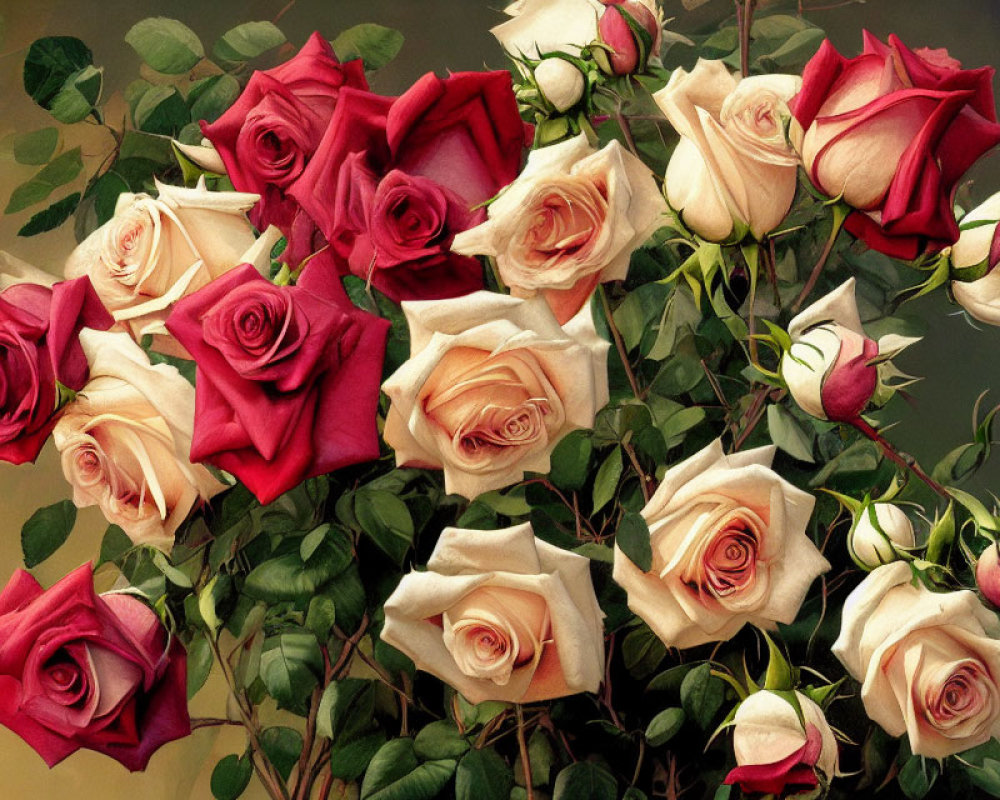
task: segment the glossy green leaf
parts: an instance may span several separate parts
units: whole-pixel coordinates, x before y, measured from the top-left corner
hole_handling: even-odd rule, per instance
[[[11,156],[19,163],[25,165],[44,165],[51,159],[55,152],[59,142],[59,130],[54,127],[48,127],[26,133],[13,135],[10,139]]]
[[[815,463],[812,451],[812,438],[789,411],[779,404],[770,404],[767,408],[767,419],[768,429],[773,443],[780,449],[797,459],[809,463]]]
[[[418,732],[414,741],[415,754],[421,759],[428,760],[460,757],[468,751],[470,746],[468,741],[450,719],[432,721]]]
[[[365,70],[374,70],[386,65],[396,57],[404,43],[404,35],[398,31],[375,23],[362,23],[344,31],[331,43],[338,58],[343,62],[358,58],[363,59]]]
[[[210,674],[213,664],[213,653],[209,640],[202,634],[197,634],[187,647],[187,696],[189,700],[204,686]]]
[[[26,182],[17,187],[12,193],[4,213],[9,214],[15,213],[44,200],[57,188],[66,184],[73,180],[79,175],[83,168],[81,148],[77,147],[57,157]]]
[[[103,84],[103,71],[92,66],[87,66],[70,76],[58,94],[52,99],[49,110],[52,115],[61,122],[71,124],[84,120],[92,112],[100,97]]]
[[[363,531],[391,558],[401,564],[412,544],[414,529],[413,519],[405,503],[396,496],[386,491],[361,489],[355,495],[354,512]]]
[[[380,730],[346,742],[337,741],[333,744],[330,755],[331,773],[334,777],[347,782],[356,781],[368,768],[373,758],[386,742],[386,736]]]
[[[597,512],[610,502],[614,496],[623,471],[622,450],[616,446],[605,458],[598,469],[595,477],[593,491],[593,512]]]
[[[253,766],[249,757],[240,757],[234,754],[226,756],[218,762],[213,770],[210,782],[210,789],[215,800],[235,800],[241,796],[249,784],[253,774]]]
[[[143,93],[134,108],[133,119],[138,130],[161,135],[173,135],[189,122],[190,114],[188,107],[180,93],[172,86],[154,86]]]
[[[408,738],[399,738],[388,741],[375,755],[363,779],[360,796],[362,800],[433,800],[449,782],[456,769],[456,761],[449,759],[428,761],[420,765],[414,751],[413,740]]]
[[[600,766],[588,761],[580,761],[563,769],[556,778],[553,793],[553,800],[618,800],[617,782],[613,776]]]
[[[31,568],[43,562],[59,549],[69,536],[76,522],[77,509],[71,500],[62,500],[52,505],[41,508],[34,512],[21,528],[21,543],[25,566]]]
[[[190,118],[194,120],[204,120],[208,122],[213,122],[221,116],[235,101],[240,93],[240,83],[230,75],[215,75],[200,80],[193,84],[187,98],[190,109]]]
[[[294,710],[302,708],[302,704],[318,683],[317,674],[323,669],[323,658],[313,634],[290,632],[271,637],[265,643],[260,662],[260,675],[270,695],[274,698],[280,707]]]
[[[647,523],[641,515],[635,512],[625,512],[616,532],[615,543],[624,554],[643,572],[648,572],[652,566],[652,551],[650,533]]]
[[[253,21],[240,24],[227,31],[213,46],[213,57],[224,62],[238,62],[250,60],[286,42],[286,37],[274,23],[267,21]]]
[[[84,42],[77,38],[65,36],[54,36],[35,40],[30,47],[24,61],[23,82],[26,93],[37,103],[47,109],[70,76],[93,63],[93,54]]]
[[[645,738],[652,747],[659,747],[671,740],[682,727],[686,719],[686,714],[682,708],[672,707],[659,712],[650,722],[645,731]]]
[[[204,56],[204,49],[197,35],[187,26],[177,20],[163,17],[155,17],[142,20],[131,27],[124,39],[148,65],[158,72],[172,75],[187,72],[197,64]]]
[[[298,761],[303,745],[303,740],[301,734],[293,728],[281,726],[266,728],[260,735],[261,748],[283,779],[287,781],[292,769]]]
[[[551,454],[550,480],[559,488],[574,491],[582,489],[588,476],[588,470],[591,454],[593,449],[589,431],[572,431],[558,443]]]
[[[725,686],[721,680],[711,675],[711,665],[706,663],[696,667],[686,674],[681,685],[680,693],[682,706],[688,718],[692,719],[705,731],[710,730],[712,721],[724,702]]]
[[[514,785],[514,778],[510,768],[504,760],[495,750],[488,748],[470,750],[459,762],[455,776],[455,792],[456,800],[508,800],[511,789]]]

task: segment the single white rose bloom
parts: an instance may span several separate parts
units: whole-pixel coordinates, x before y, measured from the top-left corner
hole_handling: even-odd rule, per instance
[[[494,27],[490,31],[505,50],[515,56],[525,56],[537,58],[544,54],[559,51],[578,56],[581,49],[597,38],[597,21],[604,7],[600,0],[518,0],[503,9],[510,19]]]
[[[749,230],[757,240],[780,225],[790,209],[796,189],[799,158],[786,140],[783,121],[790,116],[787,104],[801,86],[801,78],[791,75],[752,76],[738,81],[721,61],[699,60],[690,74],[682,68],[675,70],[666,86],[652,97],[681,138],[668,164],[665,179],[667,199],[687,227],[708,241],[725,241]]]
[[[542,299],[523,300],[483,290],[448,300],[402,302],[411,335],[411,356],[382,386],[391,401],[384,432],[385,441],[395,450],[396,464],[444,469],[445,490],[471,499],[484,492],[502,488],[522,479],[526,471],[549,472],[551,452],[560,439],[572,430],[592,427],[596,412],[608,402],[606,355],[609,344],[597,335],[587,308],[563,329]]]
[[[895,504],[880,502],[862,508],[849,535],[851,549],[856,560],[870,570],[899,559],[897,548],[906,549],[915,547],[915,535],[912,523],[903,510]],[[872,513],[876,519],[872,520]]]
[[[940,759],[979,745],[1000,734],[1000,640],[1000,622],[971,591],[933,592],[915,579],[909,564],[898,561],[875,569],[851,593],[844,604],[841,633],[831,650],[861,685],[861,697],[868,715],[894,737],[907,733],[913,754]]]
[[[642,572],[615,544],[613,577],[628,593],[628,606],[670,647],[684,648],[730,639],[747,623],[772,630],[777,622],[788,624],[794,620],[812,581],[831,567],[805,532],[816,500],[769,469],[776,449],[772,446],[726,455],[718,439],[702,450],[668,470],[656,492],[641,512],[649,527],[653,557],[650,572]]]
[[[88,275],[95,290],[116,321],[125,324],[136,340],[149,333],[172,340],[163,324],[173,303],[242,263],[252,263],[262,273],[270,267],[270,251],[280,234],[272,228],[257,240],[246,213],[258,199],[258,194],[207,191],[203,178],[195,189],[157,184],[158,196],[124,193],[119,196],[114,217],[89,235],[70,255],[65,266],[66,279]]]
[[[380,637],[409,656],[418,667],[437,676],[475,704],[488,700],[527,703],[598,689],[604,672],[603,616],[595,596],[587,559],[536,539],[529,522],[515,527],[491,531],[444,528],[425,570],[407,573],[385,604],[385,624]]]
[[[793,787],[807,790],[828,782],[837,774],[838,764],[837,742],[821,708],[802,692],[794,691],[802,716],[802,720],[788,699],[766,689],[752,694],[739,705],[733,720],[733,746],[738,766],[725,777],[725,784],[738,784],[745,793],[784,796],[786,789]]]
[[[666,205],[649,168],[614,140],[599,151],[591,147],[584,133],[571,139],[531,151],[524,170],[489,207],[487,222],[456,235],[451,250],[468,255],[494,256],[503,281],[517,297],[544,296],[561,324],[578,314],[599,282],[625,279],[632,253],[665,223]]]
[[[541,60],[534,69],[535,81],[544,98],[559,112],[565,112],[581,100],[585,87],[583,73],[571,62],[559,57],[552,57]]]
[[[151,365],[144,351],[124,333],[82,330],[79,339],[90,366],[90,380],[66,408],[52,435],[60,455],[64,474],[73,489],[73,499],[78,508],[97,504],[108,521],[119,526],[136,543],[170,551],[176,530],[195,507],[226,488],[203,466],[190,464],[189,456],[195,409],[195,390],[171,365]]]
[[[951,287],[955,300],[973,317],[988,324],[1000,325],[1000,272],[995,269],[1000,260],[1000,227],[997,223],[1000,218],[1000,191],[962,218],[961,224],[962,230],[958,240],[951,248],[950,257],[953,277],[962,277],[963,270],[978,276],[973,280],[952,280]],[[972,227],[977,222],[993,222]]]
[[[904,382],[889,388],[890,378],[907,378],[887,361],[920,338],[891,334],[881,337],[877,342],[867,337],[863,329],[855,297],[855,278],[850,278],[838,288],[806,308],[789,322],[788,332],[792,340],[791,347],[781,360],[780,371],[794,400],[805,411],[816,418],[847,422],[856,419],[879,389],[902,387]]]

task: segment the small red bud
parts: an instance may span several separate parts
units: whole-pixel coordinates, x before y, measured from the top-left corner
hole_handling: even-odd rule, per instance
[[[598,25],[599,36],[602,42],[613,48],[613,53],[609,54],[612,71],[617,75],[631,74],[644,68],[645,63],[640,63],[644,49],[622,12],[626,13],[647,32],[655,43],[658,31],[658,22],[653,12],[639,0],[604,0],[606,7],[600,18]]]
[[[991,544],[980,556],[977,562],[975,571],[977,583],[982,594],[993,606],[1000,607],[1000,562],[997,544]]]

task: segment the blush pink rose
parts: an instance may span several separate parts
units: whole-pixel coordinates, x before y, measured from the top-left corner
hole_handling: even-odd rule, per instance
[[[831,197],[840,197],[857,211],[848,217],[845,228],[870,246],[893,257],[911,259],[954,243],[960,234],[952,210],[955,188],[962,175],[1000,140],[992,87],[993,68],[965,70],[944,51],[910,50],[893,34],[885,45],[866,30],[863,55],[845,60],[827,40],[805,68],[801,90],[792,103],[793,138],[813,185]]]
[[[133,771],[144,770],[152,754],[167,742],[187,736],[191,731],[186,698],[186,654],[179,640],[167,634],[155,613],[138,598],[125,594],[95,595],[91,565],[78,568],[46,591],[25,570],[17,570],[0,595],[0,722],[24,739],[52,767],[82,747],[104,753]]]
[[[382,639],[407,654],[419,668],[434,674],[475,704],[488,700],[529,703],[597,689],[604,673],[603,616],[596,599],[586,559],[535,538],[529,522],[515,527],[491,531],[446,528],[441,534],[425,570],[406,574],[386,603]]]

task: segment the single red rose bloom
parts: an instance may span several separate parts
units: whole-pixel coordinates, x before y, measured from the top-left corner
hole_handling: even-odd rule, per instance
[[[90,564],[80,567],[45,591],[27,571],[17,569],[0,596],[0,722],[23,738],[52,767],[82,747],[111,756],[132,771],[144,769],[153,753],[165,743],[188,735],[191,731],[186,698],[186,654],[178,639],[169,638],[155,613],[138,598],[125,594],[98,595],[94,592],[92,568]]]
[[[248,265],[239,267],[178,302],[165,325],[187,349],[197,364],[195,417],[191,462],[208,462],[237,476],[264,505],[308,478],[378,457],[380,447],[375,419],[389,322],[355,308],[345,296],[327,250],[310,260],[295,286],[277,287]]]
[[[992,88],[993,68],[965,70],[944,51],[911,51],[893,34],[887,46],[866,31],[862,56],[845,60],[827,40],[806,66],[801,90],[790,105],[800,129],[796,144],[813,185],[831,197],[840,196],[857,210],[848,217],[845,228],[872,248],[901,259],[913,259],[925,252],[934,252],[956,242],[959,232],[952,205],[957,182],[973,163],[1000,141]]]
[[[114,323],[94,291],[87,277],[57,283],[51,288],[29,283],[15,284],[0,292],[0,459],[14,464],[34,461],[57,421],[58,383],[75,391],[82,388],[88,377],[88,364],[78,340],[79,331],[84,327],[106,330]]]

